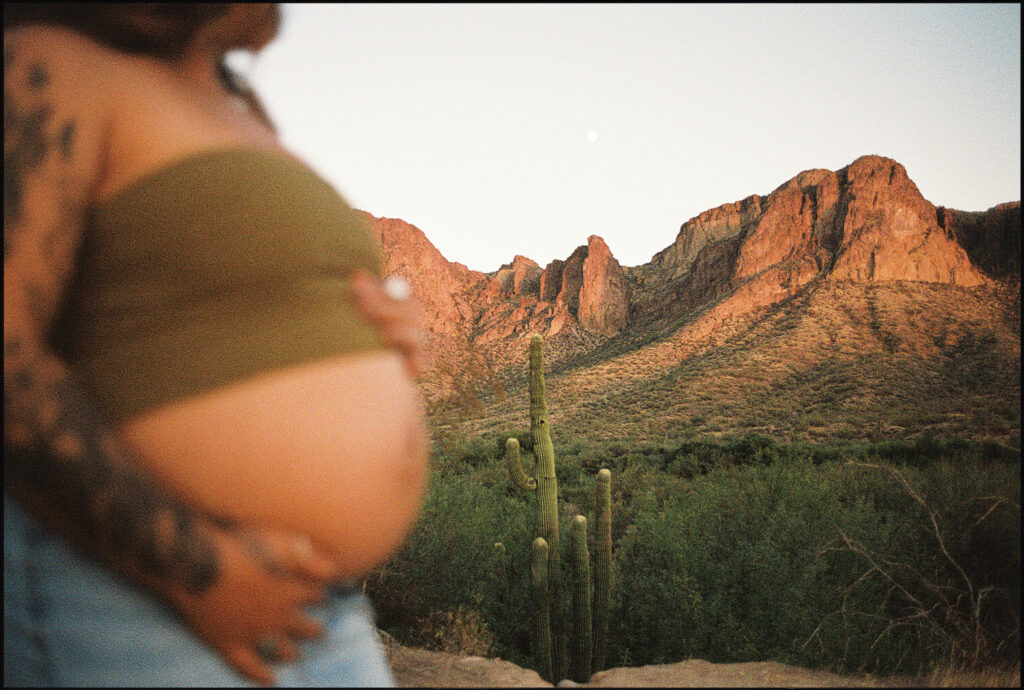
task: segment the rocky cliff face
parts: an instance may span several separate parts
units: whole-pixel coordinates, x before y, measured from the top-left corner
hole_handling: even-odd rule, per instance
[[[1019,201],[997,205],[984,212],[967,212],[941,207],[937,208],[937,224],[947,232],[951,231],[966,252],[972,263],[994,279],[1020,278],[1021,270],[1021,205]]]
[[[627,284],[625,273],[602,238],[592,234],[588,239],[588,244],[577,248],[566,261],[555,260],[546,267],[539,280],[541,299],[553,300],[556,305],[565,309],[578,320],[581,327],[590,332],[608,336],[616,335],[627,324],[630,304],[630,290]]]
[[[741,201],[728,204],[706,211],[682,225],[674,242],[668,247],[655,255],[650,263],[638,268],[642,273],[669,279],[682,277],[690,271],[702,251],[712,245],[741,238],[746,231],[761,214],[761,198],[755,194]]]
[[[833,278],[875,281],[910,280],[943,283],[968,287],[985,284],[988,280],[972,264],[952,233],[942,229],[937,224],[935,207],[924,199],[914,183],[909,179],[903,166],[892,160],[875,156],[865,156],[846,167],[841,195],[845,208],[835,263],[831,273]]]
[[[582,279],[578,300],[578,318],[586,330],[608,336],[613,336],[627,326],[631,296],[624,271],[604,241],[598,236],[588,236],[587,254],[582,267]]]
[[[424,308],[424,325],[429,332],[444,336],[460,336],[481,344],[501,338],[538,332],[548,335],[561,333],[578,336],[583,332],[611,336],[620,331],[627,323],[630,297],[624,271],[600,237],[592,236],[565,261],[555,260],[543,270],[528,257],[518,256],[491,275],[474,271],[459,263],[447,261],[417,227],[398,219],[380,218],[360,212],[380,240],[385,259],[385,273],[398,275],[406,279]]]
[[[765,196],[756,195],[711,209],[684,223],[674,241],[645,265],[623,269],[601,237],[591,236],[566,259],[553,261],[543,268],[523,255],[489,275],[446,260],[418,228],[402,221],[365,215],[380,239],[388,272],[406,277],[423,306],[432,349],[454,371],[469,372],[471,360],[488,370],[518,360],[518,340],[538,332],[551,342],[552,362],[562,353],[587,351],[606,339],[697,310],[709,330],[726,320],[781,301],[818,279],[863,283],[910,281],[972,287],[1020,276],[1020,202],[1000,205],[980,214],[935,207],[924,199],[902,165],[882,156],[864,156],[838,171],[815,169],[803,171]]]
[[[504,337],[541,333],[547,337],[559,335],[577,340],[588,335],[610,337],[621,331],[626,325],[629,317],[630,293],[624,270],[614,258],[606,244],[600,237],[590,236],[587,245],[580,246],[565,260],[553,260],[542,271],[536,263],[525,257],[517,256],[511,264],[503,265],[493,276],[502,287],[505,300],[491,303],[477,319],[475,341],[487,344]]]
[[[512,263],[503,265],[494,276],[501,286],[504,294],[509,295],[528,297],[538,297],[541,277],[543,272],[535,261],[521,255],[516,255]]]
[[[735,316],[782,299],[818,277],[861,282],[912,280],[969,287],[986,284],[988,278],[974,266],[952,230],[940,225],[935,207],[925,200],[900,163],[880,156],[863,156],[839,171],[816,169],[804,171],[764,197],[755,196],[708,211],[684,224],[672,245],[656,255],[649,264],[632,269],[645,294],[634,306],[635,313],[659,316],[684,311],[731,292],[730,304],[719,311]]]
[[[423,307],[425,328],[432,333],[451,336],[465,335],[483,304],[501,294],[501,288],[497,281],[483,273],[471,270],[461,263],[447,261],[418,227],[399,219],[379,218],[360,211],[379,239],[384,255],[386,275],[397,275],[406,279]]]

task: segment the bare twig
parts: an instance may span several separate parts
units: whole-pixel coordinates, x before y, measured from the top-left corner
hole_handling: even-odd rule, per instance
[[[923,609],[923,604],[901,585],[897,582],[876,563],[871,553],[848,537],[840,529],[839,533],[850,549],[850,550],[863,556],[872,565],[874,570],[878,572],[915,604]]]
[[[807,644],[818,635],[825,620],[824,618],[818,625],[805,642],[802,644],[800,649],[803,650],[806,648]],[[818,640],[821,651],[824,652],[824,645],[819,636]]]
[[[1001,497],[984,497],[975,500],[994,500],[994,502],[985,513],[985,514],[969,527],[967,531],[969,531],[975,527],[991,514],[996,507],[1003,503],[1006,503],[1020,510],[1020,506],[1014,502]]]
[[[863,558],[871,566],[845,588],[841,607],[825,617],[800,648],[805,649],[816,636],[822,645],[820,631],[829,617],[841,612],[845,629],[849,631],[849,615],[884,621],[884,625],[867,650],[874,650],[886,636],[900,628],[923,624],[936,635],[934,644],[948,648],[950,663],[966,662],[971,665],[981,663],[993,650],[982,626],[982,607],[986,598],[1000,590],[992,585],[976,590],[970,578],[948,549],[939,527],[937,514],[896,468],[876,464],[848,461],[848,465],[887,471],[896,477],[906,493],[926,510],[942,558],[953,567],[967,588],[959,591],[953,583],[944,584],[940,561],[935,561],[935,571],[929,577],[911,566],[875,553],[840,530],[841,545],[834,541],[818,549],[817,556],[834,551],[847,551]],[[911,608],[894,617],[846,609],[857,587],[877,575],[889,585],[880,605],[879,614],[888,610],[894,594],[899,594]],[[971,499],[993,501],[983,515],[968,528],[968,532],[989,517],[998,506],[1005,504],[1019,508],[1015,502],[997,495]],[[998,651],[1019,638],[1019,616],[1017,626],[995,645],[994,651]],[[923,589],[920,593],[911,592],[911,586],[916,580]],[[849,651],[850,639],[848,631],[844,647],[844,659]],[[946,593],[956,595],[952,603]],[[908,574],[912,576],[910,582],[905,581]]]
[[[939,529],[935,513],[913,489],[901,473],[894,468],[875,464],[847,461],[847,465],[859,466],[887,470],[894,474],[902,484],[909,495],[925,509],[931,521],[940,549],[949,561],[959,572],[965,581],[970,592],[974,591],[972,582],[956,560],[949,554]]]

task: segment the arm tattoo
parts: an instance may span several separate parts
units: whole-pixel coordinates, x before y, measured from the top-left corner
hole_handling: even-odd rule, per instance
[[[146,573],[171,580],[194,592],[203,591],[215,582],[218,574],[217,553],[206,530],[190,509],[160,488],[138,468],[105,430],[105,426],[72,377],[56,359],[42,355],[24,365],[10,368],[4,378],[5,436],[6,471],[29,491],[45,498],[50,508],[76,526],[90,545]],[[5,336],[5,358],[22,348],[16,337]]]
[[[198,594],[216,583],[220,569],[217,549],[210,530],[213,524],[159,486],[117,441],[67,366],[44,346],[43,335],[48,325],[32,316],[54,313],[53,304],[40,304],[49,295],[60,295],[73,270],[68,259],[41,268],[19,259],[19,251],[31,253],[31,246],[43,247],[46,261],[55,259],[45,248],[68,230],[30,227],[26,222],[26,190],[44,165],[69,161],[75,150],[75,121],[54,122],[52,105],[45,100],[51,77],[45,65],[36,61],[19,71],[13,48],[4,47],[4,274],[14,287],[5,288],[5,310],[9,293],[20,295],[23,319],[16,324],[4,319],[4,476],[71,527],[89,554],[112,563],[120,573],[138,572]]]

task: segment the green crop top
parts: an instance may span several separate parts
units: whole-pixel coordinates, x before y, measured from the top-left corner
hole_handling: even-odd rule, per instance
[[[119,422],[153,407],[251,377],[262,372],[348,352],[382,347],[376,328],[358,315],[346,292],[346,273],[359,266],[381,275],[380,246],[370,230],[327,182],[301,163],[278,153],[252,149],[220,149],[186,157],[142,178],[96,208],[84,236],[76,277],[52,340],[112,421]]]

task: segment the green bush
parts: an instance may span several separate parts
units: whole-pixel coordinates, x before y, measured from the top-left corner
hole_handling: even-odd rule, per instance
[[[480,614],[488,629],[495,634],[494,652],[519,663],[528,663],[528,634],[529,596],[524,583],[529,583],[529,557],[527,551],[532,538],[534,515],[524,500],[507,490],[509,484],[503,463],[494,462],[468,474],[436,474],[432,476],[420,519],[399,551],[367,579],[367,592],[375,603],[379,625],[406,643],[426,645],[434,640],[423,639],[427,631],[417,629],[418,624],[439,612],[463,610]],[[496,542],[504,543],[506,550],[504,567],[497,563]],[[516,640],[522,643],[520,656],[511,652]]]
[[[720,663],[773,659],[801,665],[828,666],[845,671],[917,672],[950,655],[963,663],[986,663],[1012,656],[1019,639],[1019,601],[1019,469],[1004,464],[994,472],[979,472],[977,466],[940,463],[923,473],[906,465],[899,470],[935,513],[951,559],[943,555],[928,513],[887,468],[837,465],[818,466],[808,457],[767,466],[726,469],[693,480],[657,510],[636,511],[635,522],[616,546],[617,582],[611,650],[627,649],[634,664],[661,663],[696,657]],[[991,587],[982,603],[979,641],[971,627],[970,596]],[[959,630],[945,618],[962,618]]]

